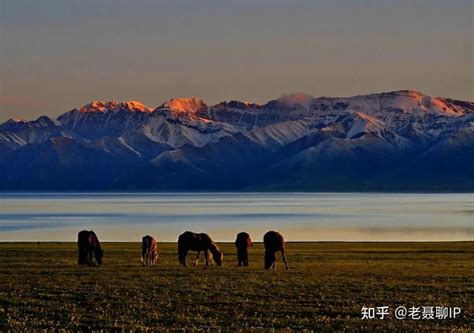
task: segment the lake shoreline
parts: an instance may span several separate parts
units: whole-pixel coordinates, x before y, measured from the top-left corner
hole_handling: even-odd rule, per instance
[[[247,231],[255,242],[262,240],[263,234],[270,230],[277,230],[282,233],[286,241],[352,242],[435,241],[469,241],[474,239],[474,195],[461,193],[452,194],[348,193],[293,193],[285,192],[263,193],[102,193],[32,193],[0,194],[0,241],[75,241],[79,230],[94,230],[101,241],[129,241],[141,240],[142,235],[149,234],[161,241],[174,242],[181,233],[188,230],[207,233],[216,241],[234,241],[236,233]]]

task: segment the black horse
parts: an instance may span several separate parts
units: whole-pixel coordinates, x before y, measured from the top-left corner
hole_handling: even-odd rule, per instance
[[[100,243],[96,235],[93,231],[88,231],[84,230],[78,233],[78,265],[93,265],[93,260],[94,256],[98,265],[102,265],[103,251],[101,248]]]
[[[264,235],[265,257],[265,269],[271,269],[269,268],[275,269],[276,265],[276,252],[280,251],[282,254],[283,260],[285,264],[286,270],[289,270],[285,254],[285,244],[283,236],[279,232],[273,231],[269,231]]]
[[[235,245],[237,249],[238,265],[239,266],[247,266],[249,265],[248,254],[248,249],[253,246],[253,244],[249,234],[245,232],[240,232],[237,236],[235,241]]]

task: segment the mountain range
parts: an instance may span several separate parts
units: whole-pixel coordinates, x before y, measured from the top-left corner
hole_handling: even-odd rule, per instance
[[[95,101],[54,118],[43,116],[31,121],[11,119],[0,125],[0,190],[117,191],[328,191],[474,191],[474,102],[427,96],[417,91],[403,90],[350,97],[315,97],[303,94],[287,95],[264,104],[230,101],[208,106],[200,98],[184,98],[172,99],[155,108],[150,108],[137,101],[117,102]]]

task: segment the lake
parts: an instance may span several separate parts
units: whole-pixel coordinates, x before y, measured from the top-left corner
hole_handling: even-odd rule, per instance
[[[287,241],[437,241],[474,240],[474,194],[397,194],[375,193],[0,193],[0,241],[75,241],[79,230],[86,229],[94,230],[102,241],[140,241],[143,235],[150,234],[162,241],[175,241],[180,233],[187,230],[209,233],[214,239],[221,241],[233,241],[237,232],[248,231],[256,242],[261,240],[266,230],[277,230],[283,233]]]

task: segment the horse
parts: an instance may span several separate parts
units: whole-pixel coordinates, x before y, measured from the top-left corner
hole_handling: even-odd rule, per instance
[[[197,255],[195,263],[195,266],[197,266],[199,259],[200,252],[203,251],[205,252],[205,258],[206,266],[209,266],[209,261],[213,260],[218,266],[222,266],[223,256],[223,252],[219,248],[215,242],[210,238],[210,236],[204,233],[196,233],[187,231],[179,236],[178,241],[178,250],[179,262],[181,266],[187,266],[186,260],[186,256],[189,250],[197,251]],[[212,259],[210,255],[210,254],[212,254]]]
[[[158,252],[157,243],[155,239],[151,236],[147,235],[142,237],[142,251],[141,260],[145,266],[151,266],[155,265],[158,257]]]
[[[237,249],[238,265],[239,266],[247,266],[249,265],[248,254],[248,249],[253,246],[253,244],[249,234],[245,232],[240,232],[237,236],[235,241],[235,245]]]
[[[96,234],[92,231],[83,230],[78,233],[78,265],[93,265],[93,258],[95,255],[95,259],[98,265],[102,265],[103,251],[101,248],[100,243]]]
[[[265,259],[265,265],[264,265],[267,270],[271,268],[274,270],[276,267],[276,252],[280,251],[282,254],[283,260],[285,264],[286,270],[289,270],[285,254],[285,244],[283,236],[279,232],[273,231],[269,231],[264,235]]]

